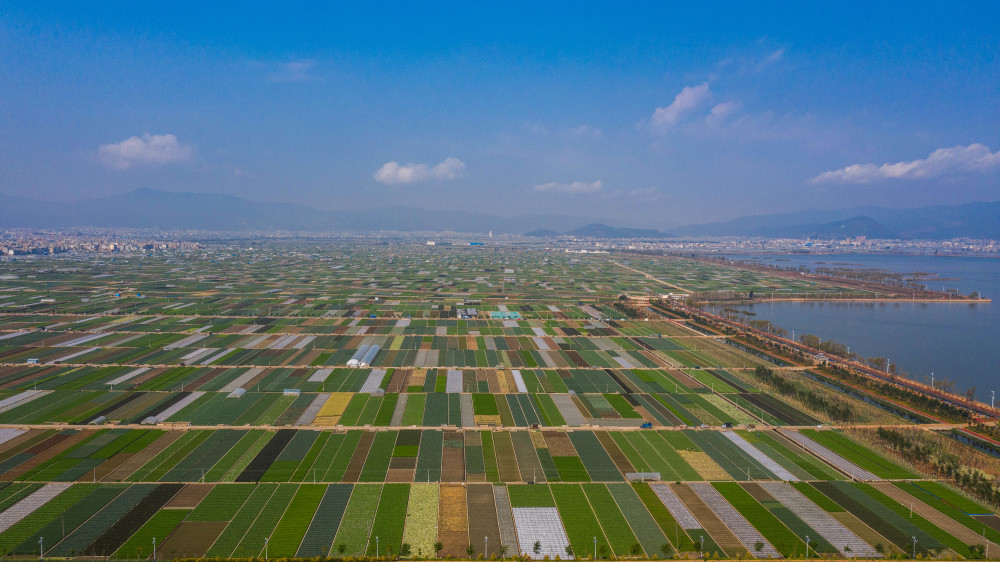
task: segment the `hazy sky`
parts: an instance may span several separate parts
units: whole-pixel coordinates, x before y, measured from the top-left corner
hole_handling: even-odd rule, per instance
[[[765,212],[864,205],[913,206],[1000,200],[1000,2],[876,2],[492,3],[453,2],[374,4],[368,2],[208,5],[203,2],[30,2],[0,2],[0,192],[49,199],[79,199],[126,192],[138,187],[227,193],[255,200],[299,202],[323,208],[352,209],[394,204],[514,215],[529,212],[566,214],[659,228]]]

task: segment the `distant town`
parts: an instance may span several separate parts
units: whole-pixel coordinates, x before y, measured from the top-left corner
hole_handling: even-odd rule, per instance
[[[858,253],[983,256],[1000,256],[1000,240],[992,239],[959,238],[944,240],[878,239],[862,236],[834,240],[802,238],[730,237],[693,237],[654,239],[632,238],[606,238],[563,235],[544,237],[515,234],[440,232],[405,232],[383,231],[356,233],[325,233],[282,231],[160,231],[149,229],[76,229],[40,230],[12,229],[0,232],[0,259],[19,258],[69,253],[82,254],[98,254],[190,250],[202,248],[206,242],[266,239],[346,241],[379,244],[424,242],[427,246],[516,246],[582,253],[625,251],[664,253],[688,252],[710,254],[745,253],[798,253],[803,254]]]

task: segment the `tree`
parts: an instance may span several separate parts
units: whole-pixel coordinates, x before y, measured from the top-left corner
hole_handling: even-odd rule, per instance
[[[660,549],[666,559],[672,552],[672,548],[670,544],[671,543],[666,542],[662,544],[661,543]]]
[[[533,551],[535,555],[540,554],[542,545],[540,541],[535,541],[534,545],[533,546]]]
[[[411,553],[411,547],[409,543],[402,543],[399,553],[400,557],[408,557]]]
[[[568,545],[565,547],[565,551],[567,555],[567,556],[571,557],[575,554],[573,550],[572,545]]]
[[[606,544],[600,544],[598,549],[599,553],[602,558],[607,558],[609,554],[609,550]]]
[[[346,544],[342,543],[338,545],[337,549],[338,553],[342,554],[345,553],[346,549]]]
[[[443,543],[439,541],[434,543],[433,548],[434,546],[435,554],[439,555],[440,550],[444,549],[443,548]]]
[[[630,550],[630,554],[634,556],[641,556],[644,552],[641,545],[637,542],[631,545]]]
[[[820,346],[821,341],[819,337],[815,335],[811,334],[802,334],[798,339],[800,343],[809,347],[816,348]]]
[[[970,400],[974,398],[976,390],[976,386],[973,386],[966,390],[965,396]]]
[[[468,555],[471,559],[475,553],[475,547],[471,544],[469,544],[466,549],[467,556]]]
[[[761,541],[757,541],[754,545],[755,550],[758,554],[758,558],[760,553],[764,547],[764,543]]]
[[[501,544],[498,550],[501,559],[502,561],[508,549],[507,545],[505,545]]]

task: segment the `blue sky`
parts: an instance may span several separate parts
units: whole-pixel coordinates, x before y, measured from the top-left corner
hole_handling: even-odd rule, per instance
[[[550,3],[317,3],[280,7],[266,3],[264,4],[3,2],[0,11],[0,193],[69,200],[124,193],[141,186],[174,191],[223,192],[260,201],[289,201],[338,210],[395,204],[503,214],[549,213],[598,218],[612,223],[661,228],[767,212],[866,205],[914,206],[1000,200],[1000,4],[993,2],[933,3]]]

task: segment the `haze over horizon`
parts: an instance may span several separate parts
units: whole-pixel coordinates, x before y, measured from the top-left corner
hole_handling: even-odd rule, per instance
[[[995,3],[845,4],[826,6],[797,4],[586,4],[477,6],[415,4],[274,6],[164,5],[7,2],[0,9],[0,121],[0,193],[46,200],[74,201],[130,192],[141,187],[176,192],[224,193],[255,201],[292,202],[335,211],[393,205],[509,215],[535,213],[592,217],[621,225],[662,229],[756,214],[865,206],[914,207],[1000,200],[1000,5]]]

